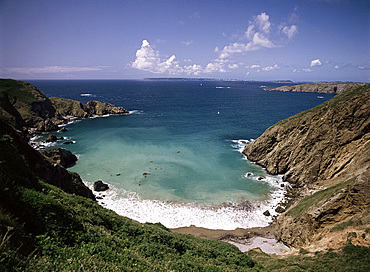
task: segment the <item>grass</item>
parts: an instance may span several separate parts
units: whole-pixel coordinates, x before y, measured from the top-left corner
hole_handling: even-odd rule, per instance
[[[321,191],[319,191],[310,196],[306,197],[300,201],[297,205],[291,208],[287,213],[287,215],[298,217],[304,214],[311,207],[323,200],[328,200],[335,195],[342,189],[346,187],[353,179],[350,180],[336,185]]]
[[[254,250],[248,252],[248,256],[263,264],[268,271],[290,271],[294,272],[305,271],[310,271],[315,272],[319,271],[326,272],[324,271],[333,272],[333,271],[340,272],[349,272],[347,271],[365,272],[370,271],[370,248],[357,246],[349,244],[342,249],[335,251],[336,250],[323,251],[312,253],[307,251],[303,252],[299,255],[293,256],[284,256],[270,255]]]
[[[120,216],[109,210],[103,208],[93,201],[79,196],[68,194],[56,187],[39,181],[39,189],[20,187],[16,190],[3,191],[1,197],[9,198],[8,194],[16,193],[18,197],[16,214],[22,217],[27,214],[25,223],[0,209],[0,216],[1,240],[5,241],[0,256],[0,266],[3,271],[67,271],[160,271],[260,271],[262,268],[235,247],[224,242],[202,240],[188,235],[181,235],[172,232],[160,224],[142,224]],[[34,252],[27,256],[17,252],[17,243],[13,237],[23,242],[30,231],[34,246]],[[18,235],[12,230],[18,229]],[[10,257],[17,255],[17,258]]]
[[[313,115],[318,113],[322,111],[326,111],[329,109],[336,108],[340,108],[340,103],[347,102],[360,95],[361,95],[366,92],[370,91],[370,84],[366,84],[366,85],[358,87],[355,87],[348,90],[321,104],[315,107],[305,111],[299,113],[291,117],[281,121],[271,127],[273,127],[277,125],[277,124],[281,125],[294,120],[299,119],[306,117],[309,118]]]
[[[10,79],[0,79],[0,99],[1,97],[2,96],[7,95],[11,101],[14,100],[25,103],[26,104],[31,104],[32,102],[36,102],[38,101],[34,94],[31,92],[29,87],[25,85],[25,83],[21,81],[18,81]]]

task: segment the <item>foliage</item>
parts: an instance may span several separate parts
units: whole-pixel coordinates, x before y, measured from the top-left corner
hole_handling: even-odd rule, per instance
[[[263,264],[268,271],[290,271],[294,272],[305,271],[310,271],[314,272],[319,271],[325,272],[326,271],[333,272],[331,271],[342,272],[352,271],[365,272],[370,271],[370,248],[366,247],[355,246],[348,243],[343,249],[335,251],[335,250],[322,251],[313,253],[307,251],[301,252],[305,254],[293,256],[285,256],[269,255],[255,250],[249,251],[247,255],[257,261]]]
[[[0,261],[0,271],[6,271],[154,271],[259,271],[263,269],[232,245],[223,242],[202,240],[189,235],[176,234],[159,224],[141,224],[127,218],[119,216],[112,211],[99,206],[96,202],[80,196],[69,194],[52,185],[39,181],[36,186],[26,186],[15,184],[12,189],[0,191],[0,200],[6,199],[14,202],[11,211],[18,219],[1,209],[0,218],[0,241],[5,241],[1,248]],[[34,246],[30,249],[22,248],[28,238]]]

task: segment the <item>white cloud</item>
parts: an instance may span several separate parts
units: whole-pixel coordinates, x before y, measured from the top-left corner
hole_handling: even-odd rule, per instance
[[[132,67],[140,70],[148,71],[154,73],[163,73],[167,72],[173,74],[181,73],[183,69],[180,67],[175,55],[172,56],[166,60],[162,60],[159,55],[159,53],[152,48],[147,40],[143,40],[141,48],[136,52],[136,60],[132,63]]]
[[[339,69],[340,67],[337,65],[334,66],[335,69]]]
[[[271,24],[269,21],[269,15],[268,15],[265,13],[261,13],[261,14],[256,16],[255,21],[255,22],[259,29],[265,33],[269,33]]]
[[[237,64],[229,64],[228,67],[230,69],[236,69],[240,66]]]
[[[218,72],[225,73],[227,71],[224,67],[224,62],[220,62],[216,61],[214,62],[208,63],[205,69],[204,70],[205,73],[209,73]]]
[[[303,70],[303,71],[308,72],[313,72],[313,70],[308,68],[304,69]]]
[[[95,71],[99,71],[104,69],[104,66],[88,67],[83,67],[63,66],[47,66],[45,67],[41,67],[21,68],[7,68],[7,71],[17,73],[33,74],[54,73],[69,73],[76,72]]]
[[[278,46],[270,39],[270,34],[271,24],[269,20],[269,16],[265,13],[260,13],[262,14],[257,15],[252,22],[250,21],[247,29],[244,34],[244,38],[248,39],[250,41],[246,43],[236,42],[231,44],[224,47],[220,52],[219,58],[221,59],[228,58],[235,54],[240,54],[245,52],[258,50],[262,48],[273,48]]]
[[[270,71],[275,70],[281,68],[276,64],[272,66],[268,66],[261,69],[264,71]]]
[[[321,59],[314,59],[316,60],[312,60],[310,66],[311,67],[317,66],[321,66],[322,64],[320,60]]]
[[[257,65],[255,64],[249,67],[255,69],[256,68],[260,68],[260,65]]]
[[[192,64],[194,65],[184,66],[184,73],[188,74],[189,75],[199,75],[202,71],[203,70],[201,65],[200,65]]]
[[[181,44],[187,46],[191,45],[192,43],[193,45],[193,40],[188,40],[190,41],[181,41]]]
[[[286,26],[282,29],[282,32],[287,35],[288,39],[290,39],[295,35],[298,33],[298,27],[295,25],[291,25],[290,27]]]

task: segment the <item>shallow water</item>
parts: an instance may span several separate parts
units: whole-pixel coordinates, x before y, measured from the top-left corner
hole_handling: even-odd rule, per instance
[[[246,160],[240,152],[245,144],[262,134],[265,129],[278,121],[301,111],[312,107],[332,97],[332,95],[321,95],[324,99],[318,99],[317,94],[307,93],[288,93],[264,91],[260,86],[274,87],[282,84],[263,82],[206,81],[161,81],[144,80],[140,81],[31,81],[48,96],[58,96],[79,100],[84,103],[93,99],[125,107],[132,113],[128,115],[88,119],[68,125],[69,132],[59,134],[76,143],[69,145],[57,144],[79,155],[79,161],[71,170],[79,173],[88,186],[98,179],[110,184],[112,189],[104,193],[104,197],[101,204],[121,214],[142,222],[160,222],[170,228],[193,225],[217,229],[233,229],[239,227],[265,226],[272,219],[261,214],[268,209],[274,215],[274,208],[282,199],[284,191],[280,177],[267,175],[263,169]]]

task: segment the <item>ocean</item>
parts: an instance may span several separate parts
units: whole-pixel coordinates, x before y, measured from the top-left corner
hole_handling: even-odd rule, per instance
[[[79,173],[85,183],[91,188],[94,181],[101,180],[109,184],[111,189],[102,193],[97,193],[99,204],[113,210],[119,214],[141,222],[161,223],[167,227],[174,228],[193,225],[213,229],[229,229],[265,226],[271,222],[277,206],[282,201],[287,184],[282,181],[282,176],[268,175],[264,169],[247,160],[241,153],[244,146],[258,137],[270,126],[281,120],[317,105],[333,97],[327,94],[279,92],[264,90],[287,84],[267,82],[227,81],[207,80],[29,80],[49,97],[55,96],[78,100],[85,103],[91,100],[96,100],[124,107],[131,114],[119,116],[110,116],[77,120],[67,126],[68,132],[56,132],[58,137],[62,136],[66,139],[55,144],[71,151],[80,159],[70,170]],[[263,214],[267,209],[272,216],[267,216]],[[44,140],[48,135],[44,135],[37,140]],[[74,143],[66,146],[65,141]]]

